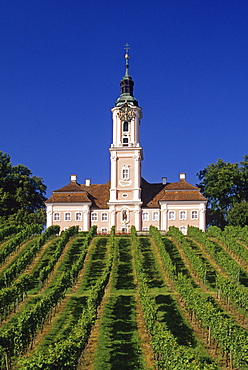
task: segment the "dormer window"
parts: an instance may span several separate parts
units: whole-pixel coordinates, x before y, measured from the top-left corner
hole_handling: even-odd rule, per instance
[[[126,121],[124,122],[123,123],[123,132],[128,132],[128,122]]]

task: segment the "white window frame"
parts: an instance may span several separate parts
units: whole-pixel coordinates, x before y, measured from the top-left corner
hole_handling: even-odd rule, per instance
[[[186,220],[187,218],[187,211],[183,210],[182,209],[179,213],[179,219],[182,220]]]
[[[142,221],[149,221],[149,213],[147,211],[143,211],[142,214]]]
[[[60,221],[60,212],[55,212],[54,215],[54,221]]]
[[[198,211],[196,210],[192,210],[191,213],[191,219],[194,220],[198,220]]]
[[[101,215],[101,221],[106,222],[108,221],[108,213],[107,212],[103,212]]]
[[[147,231],[145,232],[149,231],[149,228],[148,227],[142,227],[142,231]]]
[[[64,217],[64,221],[71,221],[71,212],[65,212]]]
[[[152,220],[154,221],[158,221],[159,219],[159,212],[158,211],[154,211],[152,215]]]
[[[91,221],[93,222],[97,222],[98,220],[98,216],[97,212],[93,212],[92,214],[91,212]]]
[[[82,212],[76,212],[75,215],[75,221],[82,221]]]
[[[176,219],[175,215],[175,211],[174,210],[170,210],[168,213],[168,220],[175,220]]]
[[[187,227],[185,226],[180,226],[179,229],[182,233],[183,235],[187,235]]]
[[[101,233],[103,234],[107,234],[108,232],[108,228],[105,227],[101,229]]]

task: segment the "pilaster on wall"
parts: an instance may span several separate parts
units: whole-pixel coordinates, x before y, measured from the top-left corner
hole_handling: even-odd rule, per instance
[[[110,211],[110,229],[111,227],[116,225],[116,212],[115,205],[114,207],[113,205],[109,207]]]
[[[48,205],[47,208],[47,228],[53,225],[53,214],[52,216],[53,207],[52,205]]]
[[[206,230],[206,204],[202,203],[201,202],[200,208],[200,212],[199,227],[201,230],[205,232]]]
[[[84,206],[83,213],[83,231],[89,231],[90,227],[90,209],[89,205],[85,205],[87,206]]]
[[[141,207],[139,206],[135,206],[135,227],[137,231],[141,231]]]
[[[168,210],[166,202],[165,204],[161,204],[161,230],[167,231],[167,216]]]

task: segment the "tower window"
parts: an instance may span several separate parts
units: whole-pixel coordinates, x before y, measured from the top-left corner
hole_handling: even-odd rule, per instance
[[[123,168],[122,171],[122,179],[124,180],[128,180],[129,178],[129,169],[127,168]]]
[[[123,131],[126,132],[128,131],[128,123],[126,120],[123,124]]]
[[[128,146],[128,138],[124,137],[126,138],[123,138],[123,146]]]

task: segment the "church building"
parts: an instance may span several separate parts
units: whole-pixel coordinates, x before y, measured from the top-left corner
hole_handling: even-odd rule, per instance
[[[141,175],[141,163],[143,159],[143,151],[140,141],[140,125],[142,117],[142,110],[134,96],[134,83],[129,74],[129,59],[128,48],[126,48],[125,60],[126,64],[125,75],[120,82],[121,94],[112,110],[113,126],[113,139],[110,149],[111,177],[109,182],[102,184],[91,184],[91,179],[86,179],[84,184],[79,184],[76,175],[71,175],[70,183],[53,192],[51,197],[46,201],[47,211],[47,227],[58,224],[64,230],[74,225],[79,226],[80,231],[88,231],[91,226],[96,225],[99,233],[109,233],[112,226],[116,226],[116,232],[129,233],[133,224],[137,231],[148,231],[150,225],[156,226],[159,230],[167,231],[170,226],[177,226],[185,235],[188,226],[195,226],[205,231],[206,225],[206,211],[207,199],[201,194],[199,188],[187,183],[185,173],[180,173],[179,181],[170,183],[163,177],[161,183],[148,183]]]

